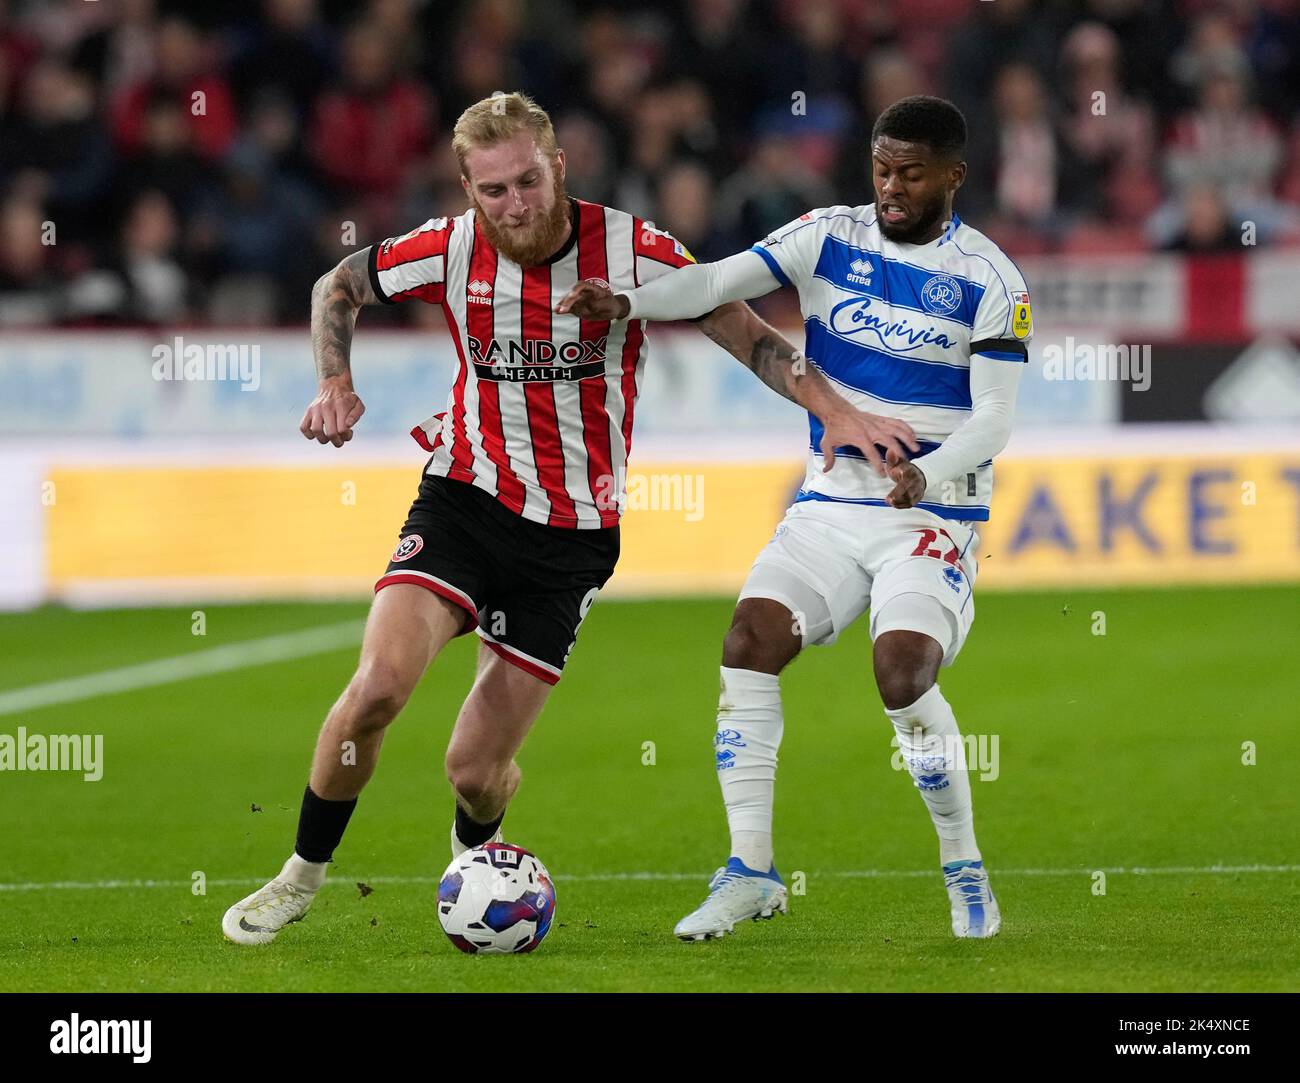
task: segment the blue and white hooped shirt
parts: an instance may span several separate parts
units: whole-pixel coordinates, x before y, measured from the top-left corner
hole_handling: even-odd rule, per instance
[[[1028,289],[1020,272],[995,244],[954,215],[943,235],[926,245],[902,244],[888,240],[879,231],[874,206],[837,206],[809,211],[753,246],[780,282],[797,288],[806,329],[805,351],[841,395],[859,409],[904,420],[912,426],[921,445],[918,456],[934,449],[971,415],[970,362],[973,353],[1008,363],[1024,363],[1032,327]],[[810,414],[810,459],[798,500],[832,500],[883,506],[895,483],[877,475],[856,449],[838,450],[834,470],[824,474],[821,452],[822,424]],[[946,518],[987,521],[992,490],[991,459],[960,478],[933,480],[918,506]]]

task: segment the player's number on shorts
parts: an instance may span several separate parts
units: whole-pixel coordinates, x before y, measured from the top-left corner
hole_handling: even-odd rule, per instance
[[[920,540],[910,556],[924,556],[942,560],[954,566],[958,565],[960,558],[960,550],[945,530],[920,529]],[[931,547],[941,535],[946,540],[950,548],[945,554]]]
[[[578,614],[578,621],[574,628],[574,637],[565,653],[566,662],[576,642],[577,634],[582,624],[593,605],[599,592],[600,587],[594,587],[587,592],[580,604]]]

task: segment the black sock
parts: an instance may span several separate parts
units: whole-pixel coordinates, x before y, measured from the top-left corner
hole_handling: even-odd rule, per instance
[[[300,814],[295,851],[303,859],[310,862],[321,863],[330,861],[343,835],[357,802],[356,798],[348,800],[328,800],[317,796],[308,785],[305,789]]]
[[[504,818],[504,812],[491,822],[486,824],[481,824],[473,820],[457,803],[455,813],[455,831],[462,844],[470,848],[476,847],[490,840],[496,833]]]

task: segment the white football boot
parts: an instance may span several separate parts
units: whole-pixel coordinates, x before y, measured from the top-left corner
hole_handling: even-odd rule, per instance
[[[739,858],[732,856],[725,867],[717,870],[710,882],[710,893],[702,905],[675,925],[674,934],[683,941],[698,941],[721,937],[733,931],[736,923],[745,920],[770,919],[775,912],[787,913],[787,891],[774,866],[766,873],[759,873],[745,866]]]
[[[470,849],[461,842],[456,833],[455,823],[453,822],[450,835],[452,856],[453,860],[457,858]],[[486,842],[495,843],[503,843],[503,837],[500,827],[495,834]]]
[[[279,875],[255,892],[236,903],[225,912],[222,923],[223,933],[228,940],[241,945],[261,945],[271,943],[283,927],[290,923],[302,920],[319,890],[306,888],[288,878],[300,879],[297,871],[308,864],[295,854],[289,858]],[[321,882],[324,878],[322,869]]]
[[[950,898],[953,935],[960,938],[988,938],[997,934],[1000,927],[1000,909],[991,889],[987,872],[980,861],[958,861],[943,865],[944,881]]]

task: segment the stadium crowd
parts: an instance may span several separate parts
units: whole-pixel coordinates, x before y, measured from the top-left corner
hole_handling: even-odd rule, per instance
[[[957,211],[1012,253],[1240,250],[1243,222],[1252,222],[1259,245],[1300,243],[1300,4],[1295,0],[712,0],[625,4],[529,0],[246,0],[210,5],[149,0],[0,0],[0,326],[124,323],[258,325],[306,320],[311,282],[347,252],[464,206],[449,131],[462,108],[496,90],[524,89],[551,113],[567,158],[569,193],[638,213],[673,231],[702,261],[728,255],[813,206],[870,201],[868,132],[882,107],[912,92],[945,94],[967,112],[970,172]],[[422,306],[402,306],[375,318],[429,320]]]

